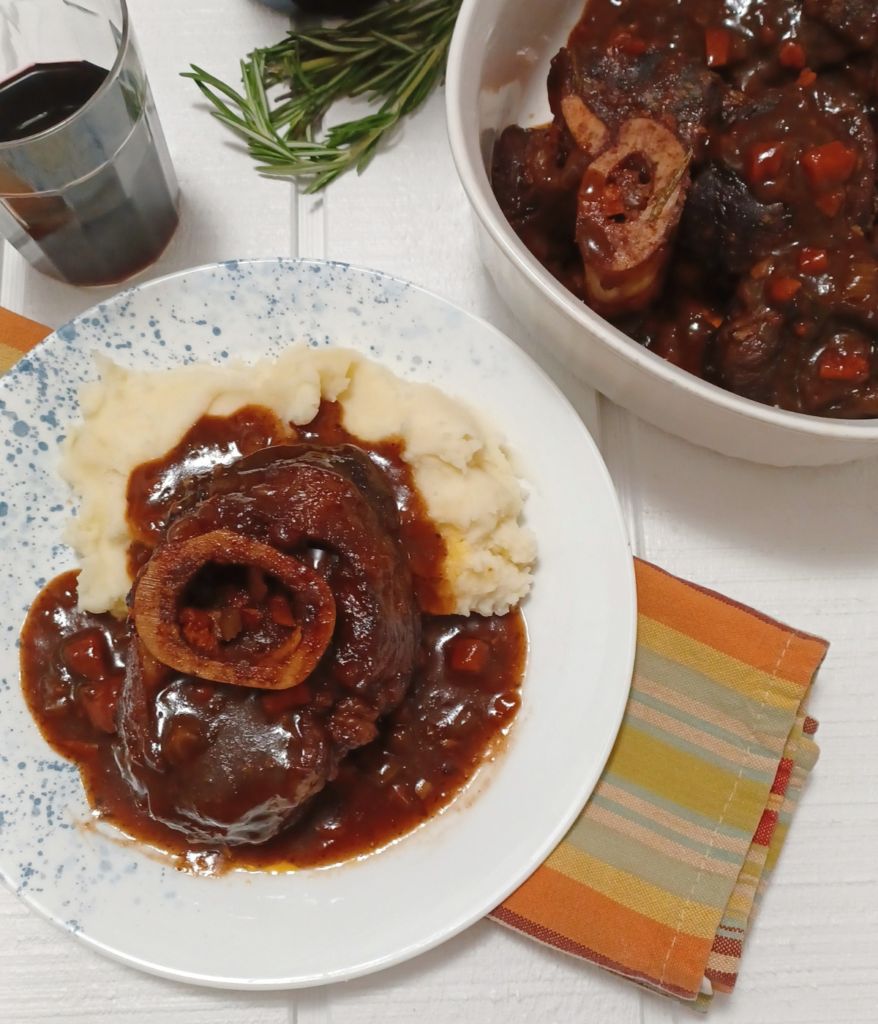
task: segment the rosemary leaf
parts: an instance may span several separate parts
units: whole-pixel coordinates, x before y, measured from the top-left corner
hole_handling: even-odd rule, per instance
[[[312,28],[307,32],[290,31],[286,40],[274,46],[254,51],[241,65],[243,94],[194,64],[183,76],[191,78],[214,107],[213,115],[244,138],[260,173],[275,177],[307,180],[306,192],[317,192],[351,167],[362,173],[385,137],[422,104],[444,75],[449,43],[462,0],[386,0],[381,5],[336,26]],[[381,108],[357,120],[333,126],[318,141],[323,119],[334,103],[343,98],[363,97]],[[281,86],[283,91],[271,101],[269,91]]]
[[[656,200],[652,210],[647,218],[650,222],[654,222],[661,215],[671,196],[679,184],[687,170],[694,154],[692,149],[689,149],[685,155],[684,159],[675,171]]]

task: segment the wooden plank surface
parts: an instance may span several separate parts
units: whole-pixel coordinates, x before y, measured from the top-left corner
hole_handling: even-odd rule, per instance
[[[218,0],[198,5],[167,0],[131,0],[132,13],[184,194],[182,227],[168,251],[147,277],[217,259],[263,255],[324,256],[378,269],[415,281],[491,321],[524,346],[559,383],[602,444],[638,552],[668,569],[833,640],[814,695],[822,754],[744,957],[738,990],[710,1011],[715,1022],[803,1024],[878,1021],[878,754],[876,748],[878,633],[878,497],[875,462],[808,470],[773,470],[723,458],[667,436],[611,405],[562,372],[539,344],[527,338],[500,301],[478,259],[470,213],[447,149],[442,95],[434,97],[363,176],[342,178],[323,200],[297,196],[289,185],[257,178],[237,144],[208,115],[193,85],[177,76],[192,61],[233,80],[239,56],[282,35],[285,20],[250,0]],[[199,1024],[362,1024],[417,1021],[423,1024],[569,1024],[580,1021],[649,1024],[697,1019],[690,1012],[485,921],[419,959],[360,981],[298,993],[233,994],[194,988],[150,978],[101,958],[31,914],[4,890],[0,890],[0,1020],[5,1024],[48,1022]],[[0,279],[0,304],[54,327],[99,300],[105,291],[72,289],[35,274],[6,247]]]

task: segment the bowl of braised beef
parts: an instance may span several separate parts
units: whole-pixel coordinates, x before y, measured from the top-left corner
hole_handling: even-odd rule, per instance
[[[861,0],[764,0],[744,5],[728,0],[587,0],[547,0],[464,0],[450,54],[447,93],[449,131],[455,162],[476,217],[481,254],[501,294],[525,326],[573,372],[640,417],[679,436],[727,454],[776,465],[825,464],[878,454],[878,258],[875,126],[878,107],[878,6]]]

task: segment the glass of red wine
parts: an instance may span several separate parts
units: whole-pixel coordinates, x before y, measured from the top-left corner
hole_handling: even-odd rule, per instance
[[[125,0],[0,0],[0,231],[38,270],[76,286],[102,285],[124,281],[155,261],[168,243],[178,223],[178,187],[143,66],[135,44]]]

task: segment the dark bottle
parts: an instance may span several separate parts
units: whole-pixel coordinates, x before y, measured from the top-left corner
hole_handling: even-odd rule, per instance
[[[342,16],[346,18],[355,18],[367,12],[371,7],[375,6],[376,0],[295,0],[294,6],[307,13],[324,16]]]
[[[339,16],[350,19],[360,16],[376,5],[377,0],[262,0],[266,5],[291,15],[301,12],[318,17],[331,16]]]
[[[110,284],[129,278],[156,260],[169,241],[178,222],[176,181],[145,79],[125,68],[109,83],[109,71],[84,61],[32,65],[0,85],[0,229],[39,270],[75,285]]]

